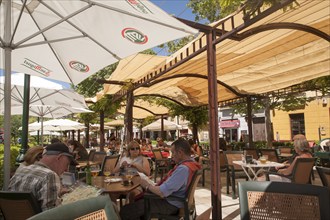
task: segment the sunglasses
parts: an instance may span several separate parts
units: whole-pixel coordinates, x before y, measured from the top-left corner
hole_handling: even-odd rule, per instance
[[[130,150],[140,150],[140,148],[138,147],[134,148],[130,148]]]

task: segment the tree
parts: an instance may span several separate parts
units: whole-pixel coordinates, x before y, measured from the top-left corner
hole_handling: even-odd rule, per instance
[[[74,87],[75,91],[84,96],[85,97],[93,97],[95,96],[97,92],[101,91],[103,89],[103,85],[98,83],[97,80],[98,79],[104,79],[109,77],[116,68],[118,64],[119,63],[115,63],[104,68],[99,71],[86,79],[76,86]]]
[[[113,100],[113,96],[111,95],[105,95],[97,102],[93,105],[91,107],[92,110],[99,113],[100,119],[100,151],[104,151],[104,142],[105,144],[104,137],[104,120],[105,116],[111,116],[115,114],[119,108],[120,106],[120,100],[114,101]]]
[[[187,6],[191,8],[193,13],[195,14],[195,21],[200,21],[206,18],[210,22],[218,21],[219,19],[223,18],[232,13],[236,11],[241,9],[244,4],[246,13],[253,16],[259,7],[263,5],[273,5],[277,3],[281,2],[281,0],[190,0],[187,5]],[[287,6],[291,8],[295,5],[292,3]],[[299,5],[298,2],[295,1],[295,4]],[[283,9],[286,10],[286,8]]]
[[[195,142],[199,142],[198,135],[198,128],[204,125],[208,122],[208,112],[207,107],[203,106],[197,106],[193,107],[189,106],[183,106],[169,100],[162,98],[158,98],[147,96],[146,96],[142,98],[142,99],[149,102],[149,103],[154,104],[159,106],[161,105],[167,107],[169,110],[169,115],[173,117],[176,116],[182,116],[183,118],[184,119],[189,121],[190,125],[192,128],[193,138]]]

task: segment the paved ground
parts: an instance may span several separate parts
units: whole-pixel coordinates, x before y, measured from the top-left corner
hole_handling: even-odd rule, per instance
[[[226,194],[226,175],[225,173],[221,173],[221,183],[222,189],[221,187],[222,194],[221,198],[222,210],[222,219],[225,220],[239,220],[240,218],[239,201],[238,197],[237,199],[232,199],[231,194],[229,195]],[[209,208],[211,207],[211,202],[210,179],[210,173],[208,170],[206,173],[205,184],[205,188],[204,186],[203,188],[201,183],[199,183],[198,188],[195,193],[195,198],[197,214],[199,215]],[[314,173],[315,179],[313,182],[314,185],[322,185],[319,177],[316,171],[314,169]],[[246,181],[243,179],[241,180],[237,180],[240,181]],[[209,220],[207,219],[201,219],[204,220]],[[230,194],[231,192],[231,187],[230,189]]]

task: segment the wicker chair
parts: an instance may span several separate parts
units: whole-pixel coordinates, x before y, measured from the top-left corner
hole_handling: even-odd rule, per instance
[[[301,184],[278,182],[256,182],[248,181],[248,182],[239,182],[239,194],[240,214],[242,220],[258,219],[262,220],[273,219],[282,219],[317,220],[325,220],[330,219],[330,206],[329,201],[330,195],[329,191],[326,187],[320,186]]]
[[[115,209],[113,204],[109,196],[99,196],[83,200],[60,206],[54,208],[43,212],[31,217],[27,220],[59,220],[57,219],[66,220],[86,220],[103,219],[107,219],[116,220],[120,219],[118,213]]]
[[[94,162],[98,162],[96,163],[102,164],[102,161],[103,163],[105,156],[106,158],[106,152],[95,152],[93,157],[92,160]]]
[[[321,180],[322,184],[330,189],[330,168],[322,167],[317,166],[316,168]]]
[[[202,185],[204,188],[205,184],[205,172],[210,170],[210,163],[209,158],[205,158],[207,159],[203,159],[202,162],[203,167],[202,170]],[[226,172],[227,168],[226,163],[225,156],[222,150],[218,151],[220,152],[219,158],[220,162],[219,160],[220,166],[220,172]]]
[[[184,208],[179,209],[179,211],[177,215],[164,215],[156,213],[152,213],[150,212],[150,208],[152,205],[152,201],[154,200],[165,199],[165,198],[162,198],[157,195],[150,193],[146,193],[144,196],[145,211],[144,212],[145,218],[146,220],[150,220],[152,218],[164,219],[168,220],[175,219],[182,219],[186,220],[195,219],[196,217],[196,211],[194,198],[195,190],[199,181],[201,177],[201,175],[200,171],[196,171],[193,176],[190,184],[186,193],[186,194],[185,198],[182,198],[173,196],[165,197],[167,198],[166,199],[173,200],[182,201],[184,204]]]
[[[94,155],[96,151],[96,149],[92,149],[89,151],[88,160],[91,161],[92,161],[94,157]]]
[[[248,180],[248,177],[243,170],[241,166],[234,164],[233,161],[237,161],[242,159],[242,157],[243,151],[226,151],[224,152],[227,168],[227,172],[226,179],[227,185],[226,183],[227,190],[227,194],[229,194],[229,185],[233,186],[232,187],[232,198],[234,199],[238,198],[236,196],[236,179],[243,179]]]
[[[266,180],[270,181],[269,180],[269,175],[276,175],[280,176],[285,177],[291,180],[291,182],[295,183],[306,184],[310,184],[311,182],[311,174],[313,170],[313,167],[315,163],[316,158],[297,158],[297,159],[293,168],[292,173],[291,175],[285,175],[274,172],[265,172],[266,176]]]
[[[259,153],[257,149],[255,148],[243,148],[243,149],[246,153],[246,155],[251,155],[254,157],[252,158],[257,160],[259,157]]]
[[[113,172],[113,171],[119,159],[119,156],[121,155],[113,155],[111,156],[105,156],[101,166],[101,175],[105,175],[103,173],[105,169],[105,168],[109,170],[112,174]]]
[[[164,173],[167,173],[170,169],[170,160],[168,158],[164,158],[162,154],[160,149],[154,149],[152,150],[154,157],[155,167],[154,178],[154,182],[156,182],[156,179],[159,172],[161,173],[161,180],[163,177]]]
[[[35,198],[32,193],[28,192],[18,192],[4,191],[0,191],[0,213],[1,211],[4,217],[4,218],[9,220],[11,219],[20,220],[24,220],[42,211],[40,205]]]
[[[263,156],[267,155],[268,156],[268,160],[274,162],[278,162],[279,164],[280,160],[276,149],[259,149],[260,155]]]

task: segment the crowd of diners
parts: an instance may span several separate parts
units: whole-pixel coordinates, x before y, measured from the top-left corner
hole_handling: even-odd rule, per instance
[[[168,173],[164,178],[154,185],[142,178],[139,186],[129,194],[129,203],[120,208],[120,215],[123,220],[130,219],[139,219],[143,216],[144,208],[143,193],[147,191],[165,198],[171,195],[184,197],[192,175],[194,171],[201,169],[201,161],[204,159],[203,150],[199,145],[192,140],[187,140],[180,138],[171,143],[171,145],[167,145],[162,138],[157,138],[157,143],[154,147],[145,139],[132,141],[125,147],[126,151],[122,153],[121,157],[114,170],[115,173],[128,172],[140,172],[151,177],[151,172],[148,158],[141,154],[142,151],[150,151],[154,148],[159,148],[165,151],[171,152],[171,159],[176,165]],[[43,211],[53,208],[61,204],[61,196],[68,191],[61,184],[60,176],[66,171],[68,171],[68,167],[76,165],[78,160],[88,160],[88,152],[84,146],[77,141],[73,140],[62,142],[58,139],[52,139],[51,143],[45,147],[33,147],[29,148],[25,155],[24,160],[20,165],[10,180],[8,191],[30,191],[39,202]],[[297,156],[291,161],[284,162],[284,168],[279,168],[278,172],[286,175],[290,175],[295,162],[297,158],[307,158],[312,157],[309,151],[308,143],[306,139],[303,135],[299,135],[294,138],[294,148]],[[164,199],[153,203],[152,212],[167,214],[175,214],[183,205],[183,203]],[[120,142],[114,138],[107,143],[108,150],[119,151]],[[278,181],[290,181],[284,177],[276,179],[271,176],[271,180]],[[263,180],[261,176],[258,180]]]

